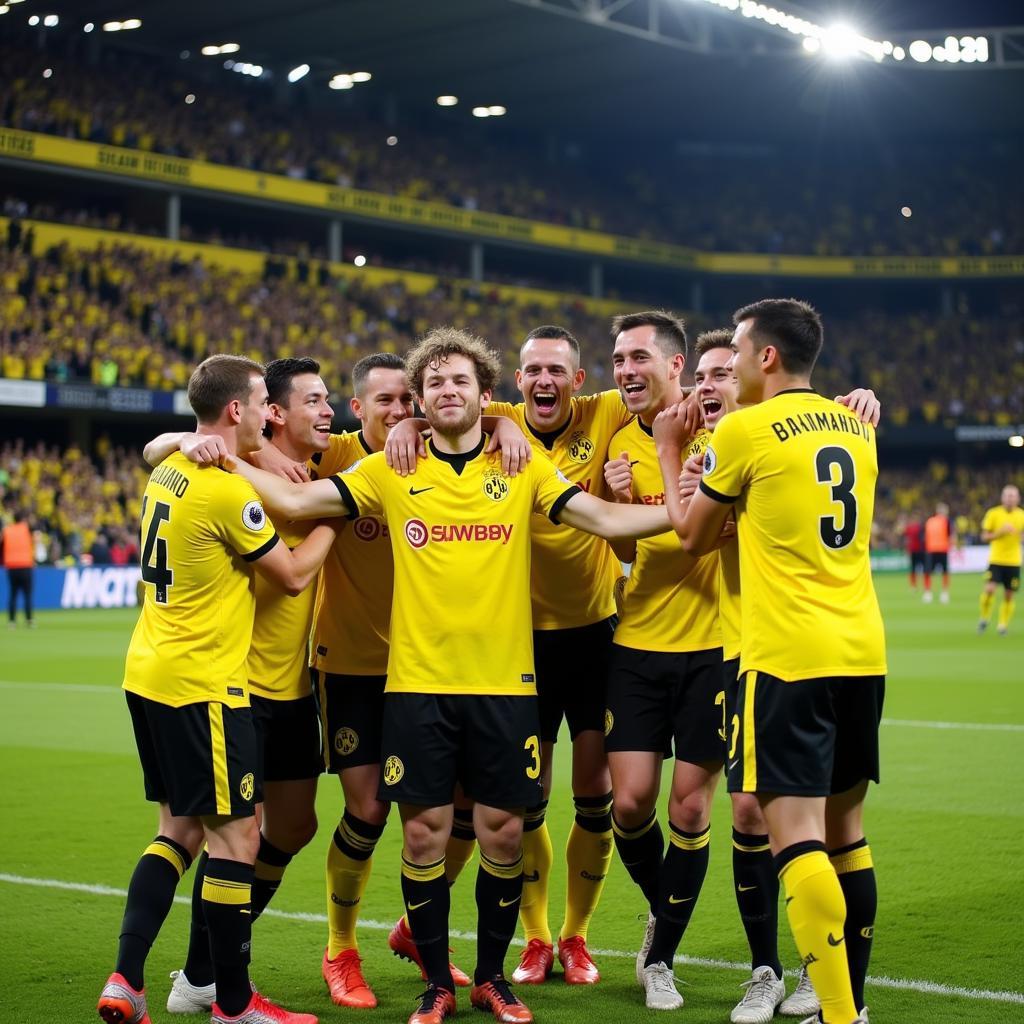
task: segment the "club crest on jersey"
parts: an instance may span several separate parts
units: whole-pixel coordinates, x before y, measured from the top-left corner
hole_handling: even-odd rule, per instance
[[[614,716],[611,710],[606,708],[604,716],[604,735],[608,737],[614,726]]]
[[[704,475],[708,475],[714,472],[717,465],[717,458],[714,452],[713,448],[709,447],[704,451],[703,470]]]
[[[415,550],[423,547],[427,544],[429,537],[429,532],[425,523],[417,519],[410,519],[405,523],[404,532],[407,541]]]
[[[398,783],[404,775],[404,765],[400,758],[395,755],[390,755],[385,762],[383,770],[383,777],[386,785],[392,786]]]
[[[381,522],[372,516],[363,516],[356,519],[353,524],[353,532],[358,539],[364,541],[374,541],[381,533]]]
[[[254,793],[254,776],[251,772],[245,774],[240,781],[239,792],[244,801],[252,801]]]
[[[509,485],[508,480],[499,470],[489,469],[484,472],[482,489],[484,494],[492,500],[498,502],[506,498],[509,493]]]
[[[334,746],[337,753],[343,756],[349,755],[355,752],[359,745],[359,736],[354,730],[348,727],[341,727],[336,732],[334,738]]]
[[[566,450],[570,459],[576,463],[585,464],[594,456],[595,447],[592,441],[582,430],[575,432],[570,438]]]
[[[254,532],[259,532],[264,528],[266,521],[266,516],[260,501],[254,500],[247,503],[242,510],[242,522],[245,527]]]

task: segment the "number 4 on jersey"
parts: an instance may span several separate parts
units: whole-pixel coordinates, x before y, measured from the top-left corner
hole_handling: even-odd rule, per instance
[[[156,501],[153,506],[153,514],[147,525],[146,516],[147,512],[148,496],[144,496],[142,506],[142,521],[144,525],[145,535],[141,560],[141,574],[144,581],[155,586],[155,601],[159,604],[168,604],[168,588],[173,585],[173,571],[167,565],[167,541],[159,536],[160,523],[170,521],[170,505],[164,502]]]

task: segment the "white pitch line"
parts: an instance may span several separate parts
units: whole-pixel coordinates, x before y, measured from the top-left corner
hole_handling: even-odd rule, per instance
[[[952,996],[978,1001],[989,1001],[1024,1005],[1024,993],[988,990],[949,985],[921,980],[868,976],[867,981],[869,985],[931,995]],[[70,882],[54,879],[34,878],[4,873],[0,873],[0,881],[12,884],[86,893],[93,895],[127,897],[127,890],[102,885]],[[749,973],[749,964],[713,959],[684,956],[675,956],[675,963],[732,970]],[[326,915],[315,913],[289,912],[269,908],[264,911],[265,916],[309,923],[326,924]],[[635,959],[636,952],[597,948],[589,950],[593,955],[616,958]],[[392,923],[360,918],[359,926],[368,930],[391,931]],[[450,937],[470,941],[477,940],[474,932],[450,931]],[[176,896],[174,902],[187,906],[191,905],[191,897]],[[523,946],[522,940],[514,939],[512,945]],[[789,970],[790,975],[795,977],[797,972]]]
[[[882,718],[882,725],[933,729],[938,730],[962,730],[985,731],[1024,732],[1024,724],[1010,723],[976,723],[894,719]]]
[[[881,724],[886,726],[907,727],[941,730],[987,731],[1008,732],[1024,732],[1024,724],[1012,723],[985,723],[909,720],[883,718]],[[107,684],[82,684],[30,682],[0,680],[0,689],[31,690],[38,691],[44,686],[47,692],[55,691],[77,693],[120,695],[124,691],[119,687],[114,687]]]

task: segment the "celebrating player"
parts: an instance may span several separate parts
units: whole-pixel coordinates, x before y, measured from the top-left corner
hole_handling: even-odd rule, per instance
[[[208,855],[200,899],[212,956],[216,998],[212,1007],[214,1024],[258,1024],[272,1018],[286,1024],[315,1024],[316,1017],[280,1010],[251,988],[248,977],[255,862],[260,842],[253,807],[261,801],[259,751],[250,708],[247,665],[253,626],[254,602],[249,564],[290,595],[300,595],[316,575],[336,532],[320,524],[291,552],[280,538],[249,483],[213,468],[200,468],[177,452],[153,470],[145,491],[142,509],[142,577],[146,584],[145,603],[127,653],[124,684],[143,771],[147,798],[160,804],[159,834],[143,853],[130,882],[116,968],[101,993],[97,1011],[108,1024],[143,1024],[148,1018],[143,982],[145,959],[170,908],[177,883],[205,842]],[[241,455],[258,449],[269,412],[262,366],[236,356],[213,356],[201,363],[189,380],[188,397],[199,423],[198,432],[229,453]]]

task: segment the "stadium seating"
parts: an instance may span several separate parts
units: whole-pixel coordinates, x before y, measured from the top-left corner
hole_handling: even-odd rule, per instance
[[[723,251],[876,256],[988,255],[1024,252],[1024,200],[1014,184],[1014,161],[1007,155],[904,148],[889,152],[886,173],[866,172],[855,152],[820,161],[783,150],[735,156],[669,151],[639,169],[606,159],[595,176],[592,156],[574,152],[538,159],[439,128],[429,131],[403,122],[396,146],[388,146],[379,123],[356,115],[307,114],[273,108],[263,83],[202,79],[185,63],[171,69],[121,53],[107,54],[99,69],[62,55],[7,45],[0,53],[9,90],[0,105],[0,125],[199,159],[303,179],[440,202],[461,207]],[[192,105],[182,102],[190,90],[196,98]]]

